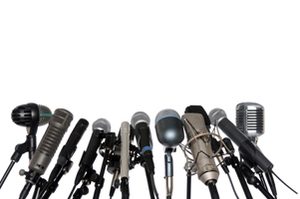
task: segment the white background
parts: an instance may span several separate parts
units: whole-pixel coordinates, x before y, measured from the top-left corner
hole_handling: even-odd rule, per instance
[[[10,118],[11,110],[21,104],[32,102],[49,106],[53,111],[57,108],[66,108],[74,114],[74,120],[62,142],[66,142],[70,132],[79,118],[83,117],[92,122],[101,117],[107,118],[111,123],[113,132],[118,130],[122,121],[129,121],[133,113],[140,110],[147,112],[153,120],[151,125],[154,144],[154,155],[156,170],[155,178],[161,198],[165,197],[163,146],[158,143],[154,129],[154,119],[158,111],[165,108],[172,108],[182,114],[186,106],[193,104],[200,104],[208,111],[217,107],[223,108],[231,120],[235,121],[235,107],[237,103],[247,101],[257,102],[265,106],[266,134],[259,139],[259,146],[274,164],[274,169],[286,182],[300,191],[298,166],[299,148],[299,91],[300,41],[300,1],[207,1],[203,2],[195,1],[84,1],[0,1],[0,88],[1,93],[0,114],[1,127],[0,144],[1,155],[0,176],[4,173],[15,145],[24,141],[26,134],[25,128],[15,125]],[[0,192],[0,198],[17,198],[25,182],[24,177],[18,176],[18,170],[28,167],[27,153],[14,168]],[[70,173],[61,180],[59,188],[52,198],[66,198],[72,186],[82,152],[86,147],[91,134],[91,126],[81,141],[73,159],[75,163]],[[174,181],[174,199],[185,199],[186,183],[183,155],[179,149],[174,155],[175,172]],[[130,187],[131,199],[148,198],[148,191],[143,169],[139,165],[130,172]],[[194,176],[193,181],[192,198],[210,198],[208,188]],[[234,198],[227,178],[220,169],[221,175],[217,185],[221,198]],[[299,198],[277,181],[278,198]],[[108,198],[108,193],[111,175],[106,172],[104,189],[101,193],[101,198]],[[233,170],[230,171],[241,198],[245,198]],[[264,198],[256,189],[251,187],[254,198]],[[37,135],[39,140],[42,136],[46,127],[42,126]],[[48,177],[50,171],[56,161],[55,157],[44,177]],[[94,166],[99,170],[102,161],[99,157]],[[92,198],[93,184],[89,195],[83,198]],[[118,189],[114,198],[120,198],[120,193]]]

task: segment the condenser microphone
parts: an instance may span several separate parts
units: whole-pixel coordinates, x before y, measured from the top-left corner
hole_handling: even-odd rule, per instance
[[[129,197],[129,166],[130,162],[129,161],[130,159],[129,155],[130,139],[130,125],[128,122],[124,122],[121,124],[120,133],[121,146],[120,149],[120,172],[121,184],[120,188],[122,193],[122,199],[128,199]]]
[[[50,109],[47,107],[42,105],[38,105],[34,103],[29,103],[27,104],[21,105],[14,108],[11,114],[11,117],[14,123],[18,125],[23,126],[27,128],[28,134],[25,143],[19,144],[15,147],[15,151],[11,157],[11,162],[3,176],[0,182],[0,190],[3,185],[14,165],[14,164],[18,162],[24,153],[28,152],[29,156],[29,159],[31,159],[36,149],[36,135],[38,127],[47,123],[48,123],[52,114]]]
[[[194,160],[197,170],[198,177],[204,184],[209,186],[209,190],[211,191],[211,197],[215,199],[220,197],[219,196],[215,185],[218,179],[219,173],[218,169],[213,158],[213,153],[211,145],[211,136],[209,132],[207,127],[209,126],[207,122],[205,122],[205,118],[208,118],[206,113],[204,109],[200,106],[189,106],[186,110],[184,115],[182,116],[182,120],[186,134],[188,139],[189,147],[191,149]]]
[[[239,151],[242,156],[246,158],[253,163],[258,165],[260,169],[261,169],[265,172],[268,172],[272,170],[273,166],[273,165],[258,148],[251,140],[234,125],[231,121],[227,119],[226,113],[221,109],[214,109],[210,112],[209,116],[212,123],[216,126],[220,127],[221,130],[228,136],[232,139],[235,144],[239,147]]]
[[[44,174],[54,155],[61,141],[71,122],[73,118],[73,114],[64,109],[56,109],[49,122],[49,125],[45,133],[38,146],[36,151],[31,160],[29,166],[29,173],[26,177],[26,184],[23,189],[20,195],[19,199],[25,199],[30,191],[31,187],[37,183],[40,177],[40,176]]]
[[[167,199],[171,199],[172,198],[173,186],[173,161],[171,153],[176,150],[176,146],[180,144],[184,138],[184,136],[182,124],[179,114],[174,110],[170,109],[166,109],[161,111],[157,114],[155,121],[155,126],[157,137],[160,143],[164,145],[166,147],[165,152],[165,174],[167,193]]]
[[[255,143],[257,143],[258,137],[264,134],[264,107],[261,105],[257,103],[247,102],[243,102],[245,103],[239,103],[236,107],[236,125],[239,130],[246,135],[249,139]]]

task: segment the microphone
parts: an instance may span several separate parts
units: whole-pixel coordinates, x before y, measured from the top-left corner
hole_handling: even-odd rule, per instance
[[[104,135],[103,134],[110,131],[110,124],[106,119],[100,118],[93,123],[93,132],[88,145],[87,149],[83,153],[81,160],[79,164],[79,169],[76,176],[73,188],[69,196],[70,199],[76,187],[80,182],[88,171],[92,168],[94,162],[97,156],[97,150],[99,147],[104,137]]]
[[[182,124],[179,114],[174,110],[170,109],[164,109],[158,113],[155,119],[155,126],[157,137],[160,143],[164,145],[166,147],[165,152],[165,174],[167,193],[167,199],[171,199],[173,190],[173,160],[171,154],[173,152],[176,150],[176,146],[180,144],[184,138],[184,136]]]
[[[14,165],[14,164],[18,162],[24,153],[29,152],[29,159],[31,159],[36,149],[36,135],[38,127],[47,123],[48,123],[52,114],[49,108],[45,106],[32,103],[21,105],[14,108],[11,114],[11,117],[14,123],[21,126],[27,127],[28,134],[26,140],[23,144],[19,144],[15,147],[15,151],[11,157],[11,162],[2,178],[0,182],[0,190],[3,185]]]
[[[49,177],[48,182],[40,193],[39,198],[45,199],[49,198],[52,193],[54,193],[58,186],[58,183],[64,174],[65,175],[70,170],[73,164],[72,160],[71,159],[77,148],[77,145],[88,126],[88,121],[84,119],[80,119],[77,123],[72,132],[66,143],[63,147],[60,153],[56,164],[51,173]]]
[[[216,126],[220,127],[221,130],[228,136],[232,139],[235,144],[239,147],[239,151],[242,156],[246,158],[253,163],[257,164],[261,170],[262,169],[265,172],[269,172],[273,169],[273,165],[258,148],[254,143],[250,141],[250,139],[239,130],[231,121],[227,119],[226,114],[222,109],[214,109],[210,112],[209,116],[212,123]]]
[[[264,107],[261,105],[257,103],[245,102],[247,103],[239,103],[236,107],[236,122],[237,128],[249,138],[252,142],[257,143],[258,137],[264,134]]]
[[[19,199],[25,199],[30,191],[31,187],[37,183],[40,177],[40,176],[44,174],[54,155],[59,145],[73,118],[73,114],[64,109],[56,109],[49,122],[49,125],[32,158],[29,165],[29,172],[26,176],[26,184],[23,189],[20,195]]]
[[[150,173],[154,174],[154,167],[152,151],[152,141],[151,134],[149,126],[150,122],[150,118],[149,117],[146,113],[142,112],[137,112],[132,116],[131,120],[131,124],[134,129],[134,133],[138,146],[141,155],[143,159],[142,166]]]
[[[149,116],[144,112],[137,112],[132,116],[131,120],[131,124],[134,130],[134,134],[137,142],[141,157],[141,164],[145,169],[147,180],[150,195],[151,199],[158,198],[157,188],[156,190],[154,179],[155,168],[154,166],[152,150],[152,141],[150,127],[149,129],[150,120]]]
[[[11,117],[14,123],[21,126],[30,127],[38,125],[39,126],[44,125],[48,123],[52,115],[51,110],[47,107],[42,105],[38,105],[33,103],[30,103],[22,105],[16,107],[12,112]]]
[[[257,103],[246,102],[244,103],[239,103],[236,107],[236,120],[237,128],[241,130],[242,134],[243,132],[256,146],[258,139],[258,137],[264,134],[264,107],[261,105]],[[271,172],[266,172],[265,174],[271,190],[273,194],[276,198],[277,192],[275,182]],[[258,173],[263,186],[267,189],[267,187],[263,176],[261,171],[260,170],[255,168],[256,172]]]
[[[189,146],[192,152],[194,159],[194,163],[196,164],[198,177],[204,184],[209,186],[209,190],[211,191],[211,197],[215,199],[220,197],[219,196],[215,185],[218,179],[219,173],[218,168],[217,168],[213,158],[213,154],[211,144],[211,136],[209,132],[207,127],[209,126],[207,122],[205,122],[205,118],[208,118],[206,113],[202,106],[190,106],[185,110],[185,113],[182,117],[183,124],[188,140]]]
[[[128,199],[129,197],[129,157],[130,137],[130,125],[128,122],[124,122],[121,124],[120,135],[121,144],[120,153],[120,171],[121,185],[122,199]]]

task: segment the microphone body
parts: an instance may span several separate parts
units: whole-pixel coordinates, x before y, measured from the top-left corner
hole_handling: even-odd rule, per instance
[[[231,121],[227,119],[225,112],[221,109],[214,109],[209,113],[210,118],[214,125],[218,126],[226,135],[232,139],[235,144],[239,147],[239,152],[248,160],[256,164],[265,172],[272,170],[273,166],[273,165],[258,148],[253,142],[234,125]]]
[[[173,160],[171,154],[171,153],[175,151],[176,147],[176,146],[180,144],[184,138],[184,136],[182,124],[179,114],[175,111],[171,109],[167,109],[160,111],[157,115],[155,121],[155,126],[157,137],[160,143],[164,145],[166,147],[165,152],[165,174],[167,193],[167,198],[169,199],[172,197],[173,187]]]
[[[29,169],[41,175],[43,175],[51,161],[62,139],[70,124],[73,119],[73,114],[68,111],[64,109],[56,109],[53,116],[51,118],[49,122],[49,125],[43,137],[40,142],[32,159],[29,165]]]
[[[73,114],[64,109],[56,109],[49,122],[49,125],[35,153],[30,162],[29,167],[30,170],[28,175],[26,175],[26,184],[23,189],[20,195],[19,199],[25,199],[27,196],[32,186],[36,184],[39,180],[40,176],[44,174],[52,159],[61,141],[63,136],[67,130],[73,118]]]
[[[146,113],[142,112],[136,112],[132,117],[131,122],[132,127],[133,125],[134,131],[134,132],[140,153],[143,159],[142,162],[142,167],[143,165],[149,174],[154,174],[154,166],[152,150],[152,141],[150,127],[149,129],[150,120],[149,116]]]
[[[122,199],[128,199],[129,197],[129,157],[130,137],[130,125],[128,122],[124,122],[121,124],[120,135],[121,142],[120,159],[120,171],[121,185]]]
[[[209,135],[207,135],[198,138],[192,141],[189,145],[193,155],[197,169],[198,178],[205,184],[211,181],[217,182],[218,176],[219,176],[219,172],[217,168],[213,158],[212,159],[213,154],[211,146],[211,139]],[[198,113],[185,113],[182,117],[183,122],[185,131],[187,135],[188,140],[192,139],[200,134],[204,134],[209,133],[205,125],[203,116]]]

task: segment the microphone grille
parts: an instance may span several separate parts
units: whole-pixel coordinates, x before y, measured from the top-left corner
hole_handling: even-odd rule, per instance
[[[14,123],[16,123],[18,125],[25,126],[27,127],[32,125],[33,124],[32,111],[32,107],[27,105],[21,105],[13,109],[11,116],[12,119]]]
[[[110,132],[111,130],[111,126],[108,120],[104,119],[105,118],[102,118],[98,119],[94,122],[92,126],[93,130],[99,129],[97,130],[103,130],[105,132]]]
[[[165,118],[172,117],[176,118],[180,120],[180,116],[179,115],[175,110],[171,109],[163,109],[165,110],[161,110],[156,116],[155,120],[155,124],[156,124],[161,120]]]
[[[257,139],[256,138],[264,133],[264,107],[261,105],[257,103],[247,102],[243,103],[239,103],[236,107],[236,120],[237,128],[241,130],[244,134],[251,138]]]
[[[38,105],[39,111],[39,125],[44,125],[48,123],[49,122],[52,115],[52,114],[51,110],[47,107],[43,105]]]
[[[150,123],[150,117],[144,112],[140,111],[135,113],[134,114],[131,119],[131,124],[135,129],[135,127],[138,123],[143,122],[147,123],[148,126]]]
[[[209,118],[211,122],[214,126],[216,126],[220,120],[227,117],[225,111],[219,108],[214,108],[216,109],[211,110],[209,114]]]

